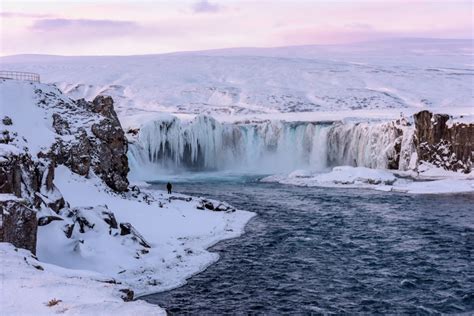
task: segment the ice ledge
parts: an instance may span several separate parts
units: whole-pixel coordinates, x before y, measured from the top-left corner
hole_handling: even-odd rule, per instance
[[[474,192],[474,173],[465,174],[444,170],[440,168],[436,168],[432,166],[418,173],[414,172],[391,172],[387,170],[376,169],[372,169],[361,167],[339,166],[334,168],[330,171],[325,173],[300,170],[288,174],[268,176],[260,180],[263,182],[274,182],[282,184],[301,186],[314,187],[348,188],[371,189],[382,191],[395,192],[400,192],[410,194],[437,194],[460,193],[469,193]]]

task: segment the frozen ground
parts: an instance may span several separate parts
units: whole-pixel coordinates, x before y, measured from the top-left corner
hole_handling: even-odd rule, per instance
[[[362,167],[339,166],[334,168],[328,172],[315,172],[304,170],[298,170],[288,174],[273,175],[263,178],[261,182],[275,182],[292,185],[313,187],[342,187],[372,189],[384,191],[390,191],[407,193],[412,194],[434,194],[474,192],[474,173],[465,174],[447,171],[431,166],[425,169],[421,168],[421,172],[415,173],[412,171],[393,173],[387,170],[373,169]]]
[[[160,111],[185,114],[208,114],[225,119],[228,115],[240,117],[268,116],[283,113],[359,110],[366,114],[373,110],[386,117],[383,110],[390,109],[398,116],[400,111],[410,112],[424,108],[449,111],[454,107],[470,108],[473,103],[472,79],[474,75],[472,59],[472,40],[396,40],[340,46],[306,46],[262,49],[250,48],[139,56],[70,57],[35,55],[20,55],[0,58],[1,68],[12,70],[29,71],[40,73],[44,82],[56,84],[71,97],[91,99],[100,93],[110,95],[116,100],[119,116]],[[305,114],[295,114],[300,118],[304,118]]]
[[[111,278],[101,274],[89,271],[67,269],[54,265],[38,261],[29,251],[14,248],[10,243],[0,243],[0,274],[1,278],[0,303],[2,315],[47,315],[56,314],[79,315],[110,315],[117,314],[166,315],[165,311],[156,305],[149,304],[143,301],[125,302],[120,298],[120,290],[123,286],[110,283]]]

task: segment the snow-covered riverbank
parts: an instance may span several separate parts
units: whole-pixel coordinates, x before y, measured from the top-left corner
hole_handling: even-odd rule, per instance
[[[57,174],[57,184],[72,207],[84,206],[93,201],[93,205],[107,205],[121,221],[130,222],[151,246],[148,253],[138,260],[126,254],[117,253],[106,240],[102,243],[94,242],[85,255],[75,252],[67,245],[50,245],[52,238],[40,238],[54,232],[55,229],[45,226],[39,230],[39,237],[44,243],[39,242],[38,257],[50,263],[55,263],[69,268],[93,270],[116,278],[130,285],[138,295],[166,290],[183,284],[186,278],[202,270],[219,258],[206,249],[221,240],[237,237],[243,233],[245,224],[255,214],[247,211],[217,212],[206,209],[200,211],[200,199],[176,194],[169,195],[165,192],[147,190],[144,188],[140,189],[157,199],[149,204],[127,199],[110,192],[98,181],[93,184],[72,173],[66,167],[59,167]],[[220,203],[216,201],[211,202],[215,205]],[[87,203],[83,200],[87,196]]]
[[[63,229],[64,223],[56,221],[46,226],[39,226],[37,260],[27,250],[17,249],[7,243],[0,243],[2,291],[0,297],[2,311],[5,315],[62,313],[67,314],[93,314],[97,315],[130,314],[166,314],[160,307],[142,301],[123,302],[121,289],[132,289],[136,296],[167,290],[184,284],[186,279],[218,260],[218,255],[207,251],[208,247],[222,240],[237,237],[243,233],[245,225],[254,213],[238,210],[231,213],[197,209],[200,199],[176,194],[168,195],[164,192],[146,191],[153,194],[157,201],[149,204],[128,199],[112,192],[97,179],[85,179],[60,166],[56,174],[56,184],[72,207],[91,205],[105,205],[113,210],[118,220],[130,222],[150,244],[149,252],[138,259],[133,257],[133,245],[124,243],[118,244],[98,227],[82,235],[82,244],[65,239]],[[50,300],[60,300],[56,305],[48,306]]]
[[[373,189],[383,191],[387,191],[400,192],[412,194],[433,194],[474,192],[474,172],[467,174],[447,171],[439,168],[430,167],[425,169],[421,168],[421,172],[416,173],[412,171],[400,172],[394,172],[389,170],[377,169],[373,169],[362,167],[338,166],[327,172],[302,170],[297,170],[288,174],[281,174],[269,176],[261,179],[262,182],[275,182],[283,184],[312,187],[327,187],[346,188]]]

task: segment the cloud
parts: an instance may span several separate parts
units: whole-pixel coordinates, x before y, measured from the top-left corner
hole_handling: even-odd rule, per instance
[[[195,13],[214,13],[219,11],[222,9],[219,5],[208,2],[210,1],[205,0],[201,0],[193,5],[192,8]]]
[[[13,12],[0,12],[0,17],[5,18],[33,18],[37,19],[46,18],[51,18],[52,16],[53,15],[45,14],[33,14],[29,13]]]
[[[108,36],[119,36],[132,33],[140,29],[140,26],[136,23],[132,21],[106,20],[82,19],[71,19],[55,18],[53,19],[41,19],[34,22],[29,29],[35,32],[42,32],[53,33],[70,34],[71,37],[78,36],[78,37],[85,36],[95,37]]]

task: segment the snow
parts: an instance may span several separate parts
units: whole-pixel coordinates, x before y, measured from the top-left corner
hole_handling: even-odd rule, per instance
[[[5,201],[15,201],[22,200],[15,196],[16,195],[10,194],[0,193],[0,202]]]
[[[1,79],[0,88],[0,118],[7,116],[11,118],[13,123],[8,129],[12,132],[22,136],[27,140],[27,145],[30,152],[35,153],[48,148],[54,141],[56,135],[53,130],[51,116],[47,114],[45,110],[37,106],[34,101],[36,97],[34,93],[35,84],[25,84],[25,82],[10,80],[5,80]],[[50,86],[42,85],[49,90],[53,90]],[[6,148],[2,146],[3,150]]]
[[[463,193],[474,192],[474,180],[448,179],[444,179],[440,180],[429,181],[415,182],[410,182],[406,184],[394,185],[391,190],[394,191],[403,192],[411,194],[440,194],[459,193]]]
[[[120,117],[138,114],[162,112],[190,114],[207,114],[226,118],[230,116],[251,117],[262,115],[266,117],[283,113],[305,117],[301,112],[325,112],[346,111],[349,118],[351,110],[358,110],[368,114],[372,109],[385,117],[383,110],[387,109],[398,115],[400,111],[407,112],[424,109],[448,111],[462,106],[465,115],[472,116],[473,93],[471,76],[473,71],[472,58],[472,41],[425,40],[415,41],[400,41],[363,43],[343,46],[309,46],[263,49],[248,48],[142,56],[106,56],[94,57],[25,55],[2,57],[0,61],[4,69],[38,72],[44,82],[54,83],[71,97],[91,99],[100,93],[111,95],[117,103],[117,109]]]
[[[42,261],[74,269],[83,269],[99,272],[130,285],[138,295],[166,290],[184,284],[186,279],[218,260],[218,254],[207,252],[207,248],[221,240],[237,237],[243,233],[245,225],[254,213],[243,211],[238,211],[231,213],[195,209],[199,200],[195,198],[189,202],[171,199],[163,192],[148,192],[156,195],[158,201],[150,205],[109,192],[97,178],[85,179],[70,172],[65,166],[59,166],[56,170],[55,183],[67,201],[74,207],[94,205],[106,205],[109,210],[114,212],[118,222],[130,222],[151,245],[149,253],[144,255],[138,260],[131,255],[129,247],[125,247],[106,234],[97,234],[93,232],[83,235],[83,250],[79,252],[75,251],[71,241],[65,238],[60,220],[39,228],[38,237],[38,257]],[[172,195],[178,197],[184,197],[178,194]],[[159,208],[159,201],[164,205]]]
[[[16,250],[9,244],[0,244],[2,288],[0,294],[2,313],[11,314],[48,314],[53,313],[110,315],[118,313],[163,314],[163,309],[143,302],[124,303],[118,288],[129,288],[135,291],[135,296],[167,290],[184,284],[188,278],[218,260],[218,255],[207,250],[212,245],[224,239],[239,237],[244,231],[245,224],[256,214],[239,210],[215,211],[197,209],[203,199],[146,189],[148,185],[138,184],[150,199],[143,194],[134,195],[136,191],[119,194],[112,192],[92,171],[86,178],[73,173],[66,166],[58,165],[55,171],[54,183],[59,191],[49,192],[44,199],[59,198],[59,192],[70,205],[56,213],[44,206],[38,210],[38,217],[53,216],[60,218],[38,228],[37,252],[38,260],[23,250]],[[13,138],[8,144],[0,144],[0,158],[28,152],[35,162],[40,151],[47,152],[58,137],[68,143],[73,136],[56,134],[52,126],[52,114],[56,113],[62,116],[72,115],[70,127],[72,131],[82,127],[88,128],[102,117],[75,105],[55,87],[50,85],[9,80],[0,80],[0,127],[8,131]],[[120,229],[110,227],[104,220],[104,213],[113,212],[119,223],[129,223],[149,243],[150,248],[145,247],[130,234],[121,236]],[[74,216],[81,216],[92,224],[80,232],[79,224],[72,228],[71,238],[66,238],[66,232],[72,225]],[[1,120],[5,115],[12,119],[13,125],[5,125]],[[54,298],[62,301],[51,307],[44,305]],[[0,200],[11,200],[14,196],[1,194]],[[115,280],[118,284],[107,283],[103,280]],[[160,119],[166,120],[167,115],[158,115]],[[39,265],[45,270],[33,268]],[[212,201],[216,206],[221,202]]]
[[[398,175],[411,176],[414,178],[400,178],[388,170],[366,168],[362,167],[339,166],[334,168],[329,172],[317,172],[305,170],[298,170],[288,174],[283,174],[268,176],[261,179],[262,182],[275,182],[283,184],[292,185],[314,187],[325,187],[348,188],[371,189],[386,191],[401,192],[411,194],[437,194],[474,192],[474,173],[464,174],[439,170],[439,168],[431,168],[428,174],[437,176],[438,180],[426,180],[430,177],[414,175],[412,172],[397,172]]]
[[[17,249],[8,243],[0,243],[0,274],[1,280],[0,301],[1,315],[46,315],[55,314],[78,315],[124,315],[131,314],[166,315],[165,311],[159,307],[140,300],[131,302],[125,302],[121,299],[119,290],[127,288],[122,284],[110,284],[111,278],[94,272],[68,269],[38,261],[30,252],[23,249]],[[48,306],[48,302],[55,299],[61,301],[53,306]]]

